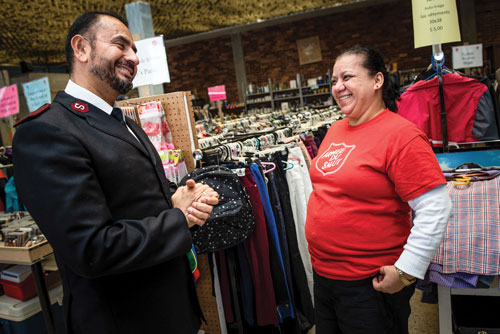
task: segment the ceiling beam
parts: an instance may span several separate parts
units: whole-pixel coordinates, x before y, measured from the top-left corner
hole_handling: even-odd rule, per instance
[[[223,28],[168,40],[165,40],[165,47],[171,47],[215,38],[257,29],[308,19],[320,16],[322,16],[364,8],[370,6],[380,5],[393,2],[397,2],[401,0],[355,0],[348,4],[341,4],[284,16],[274,18],[267,20],[241,25]]]

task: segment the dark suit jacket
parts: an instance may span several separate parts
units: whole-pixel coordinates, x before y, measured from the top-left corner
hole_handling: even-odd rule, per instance
[[[175,188],[165,177],[160,158],[139,125],[127,118],[127,123],[142,144],[118,121],[86,101],[77,100],[64,92],[59,92],[49,109],[19,122],[13,143],[13,153],[15,182],[20,197],[53,248],[63,281],[66,320],[70,333],[158,333],[193,334],[199,329],[201,313],[187,256],[192,242],[184,214],[178,209],[173,209],[170,197]]]

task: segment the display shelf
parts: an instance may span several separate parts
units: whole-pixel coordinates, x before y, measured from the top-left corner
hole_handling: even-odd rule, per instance
[[[302,107],[308,103],[307,98],[316,97],[323,97],[331,94],[330,82],[309,86],[302,86],[301,81],[301,77],[298,73],[296,77],[297,87],[295,88],[290,88],[284,89],[274,90],[269,93],[260,93],[259,96],[269,96],[271,100],[259,101],[252,101],[252,97],[258,94],[245,95],[245,110],[249,110],[246,108],[249,106],[254,106],[259,104],[270,103],[272,109],[279,106],[280,104],[274,102],[284,101],[297,100],[301,101],[296,105]],[[312,94],[312,91],[317,90],[315,89],[328,90],[327,92],[321,93]],[[296,92],[296,95],[292,96],[280,96],[280,94],[288,94],[291,92]],[[268,79],[269,87],[272,87],[271,79]]]
[[[298,88],[290,88],[286,89],[274,90],[273,93],[278,93],[287,92],[300,90],[300,88],[296,87]]]
[[[330,86],[330,83],[324,83],[320,84],[307,86],[303,86],[302,89],[316,89],[320,87],[323,87]]]
[[[19,264],[30,265],[54,252],[51,246],[46,240],[38,244],[31,247],[10,247],[0,246],[0,263]]]
[[[293,99],[300,99],[300,96],[289,96],[291,97],[287,97],[275,98],[274,101],[292,100]]]
[[[248,94],[247,97],[250,98],[256,96],[270,95],[272,93],[268,92],[263,92],[261,93],[256,93]]]
[[[248,102],[247,101],[247,105],[252,105],[266,103],[272,103],[272,101],[270,100],[266,100],[264,101]]]
[[[330,95],[331,94],[329,91],[328,93],[324,93],[310,94],[303,95],[304,98],[318,96]]]
[[[55,327],[50,304],[49,296],[45,282],[45,278],[41,262],[44,258],[53,253],[53,249],[47,241],[44,241],[36,245],[29,247],[10,247],[0,246],[0,263],[15,264],[30,265],[35,279],[36,288],[47,333],[50,334],[55,334]]]

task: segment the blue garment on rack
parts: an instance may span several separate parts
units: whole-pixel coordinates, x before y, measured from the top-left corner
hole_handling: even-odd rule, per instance
[[[250,269],[243,244],[241,243],[235,246],[239,271],[239,279],[241,295],[242,306],[244,319],[250,326],[254,326],[255,322],[255,316],[254,312],[255,306],[253,295],[254,297],[254,292],[251,273]]]
[[[17,193],[14,180],[14,176],[13,178],[12,176],[6,184],[4,188],[6,199],[5,208],[5,212],[8,212],[21,211],[19,204],[18,194]]]
[[[266,185],[259,168],[257,164],[250,164],[250,170],[258,188],[261,199],[266,217],[266,220],[269,225],[270,235],[273,243],[277,251],[281,269],[283,273],[285,285],[288,296],[289,304],[280,304],[277,306],[278,310],[279,321],[282,322],[284,318],[288,317],[295,318],[291,295],[283,260],[277,228]]]

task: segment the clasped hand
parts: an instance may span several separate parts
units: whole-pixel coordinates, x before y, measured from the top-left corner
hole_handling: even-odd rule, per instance
[[[195,183],[195,181],[190,179],[186,182],[186,186],[180,186],[172,196],[172,201],[174,208],[179,208],[185,215],[188,223],[188,227],[191,227],[195,225],[203,225],[209,217],[214,205],[217,205],[219,200],[219,195],[210,186],[200,183]]]

